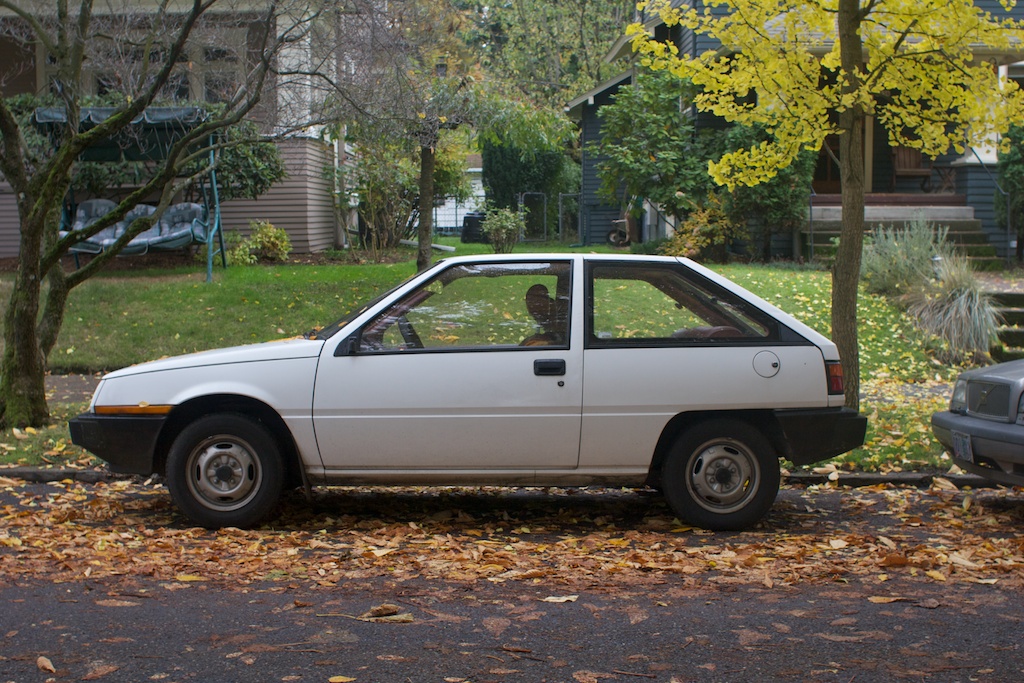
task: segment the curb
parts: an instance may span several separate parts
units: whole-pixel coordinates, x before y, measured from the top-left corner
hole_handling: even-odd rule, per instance
[[[995,488],[1001,485],[977,475],[969,474],[950,474],[934,472],[905,472],[881,474],[852,472],[852,473],[838,473],[838,479],[831,483],[847,487],[865,487],[885,484],[921,488],[929,488],[937,477],[948,481],[960,489],[969,488]],[[795,485],[820,485],[830,482],[828,474],[817,474],[810,472],[797,472],[782,476],[785,483]]]
[[[25,467],[11,467],[9,468],[0,468],[0,477],[19,479],[34,483],[50,483],[62,481],[69,479],[86,483],[94,483],[119,479],[128,479],[135,475],[126,475],[116,474],[106,470],[73,468],[60,469]]]
[[[908,487],[929,488],[936,477],[948,481],[960,489],[969,488],[995,488],[1002,486],[977,475],[967,474],[956,474],[905,472],[884,474],[862,473],[838,473],[838,478],[831,482],[828,474],[817,474],[810,472],[795,472],[783,476],[783,482],[792,485],[808,486],[832,483],[838,486],[855,488],[889,484]],[[86,469],[70,468],[60,469],[25,467],[0,468],[0,477],[14,478],[34,483],[48,483],[70,480],[86,483],[93,483],[134,478],[139,475],[120,474],[101,469]]]

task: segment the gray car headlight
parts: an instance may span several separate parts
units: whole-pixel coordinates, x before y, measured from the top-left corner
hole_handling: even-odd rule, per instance
[[[1024,425],[1024,393],[1019,400],[1017,409],[1016,424],[1020,425]]]
[[[949,408],[950,412],[962,414],[966,414],[967,410],[967,384],[966,380],[958,379],[954,386]],[[1018,421],[1020,418],[1019,411],[1018,413]]]

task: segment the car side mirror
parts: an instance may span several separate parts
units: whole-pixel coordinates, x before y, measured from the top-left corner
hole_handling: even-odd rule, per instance
[[[358,346],[357,342],[358,338],[358,334],[353,334],[342,341],[336,348],[334,354],[335,357],[351,356],[355,356]]]

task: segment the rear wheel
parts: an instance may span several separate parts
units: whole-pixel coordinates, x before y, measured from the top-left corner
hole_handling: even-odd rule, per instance
[[[712,530],[737,530],[752,526],[769,511],[778,493],[780,482],[779,461],[770,444],[760,432],[745,421],[721,419],[699,424],[683,433],[673,446],[662,469],[662,484],[667,501],[678,516],[690,524]]]
[[[264,520],[273,511],[283,488],[284,469],[279,447],[272,433],[259,422],[239,414],[215,414],[198,419],[183,430],[173,442],[167,460],[167,485],[172,498],[185,515],[198,524],[211,529],[228,526],[251,527]]]

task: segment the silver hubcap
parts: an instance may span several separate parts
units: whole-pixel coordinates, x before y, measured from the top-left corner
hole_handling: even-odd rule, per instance
[[[701,507],[719,514],[727,514],[743,508],[755,491],[760,473],[756,458],[741,442],[718,439],[701,447],[691,456],[687,486],[694,499]]]
[[[235,510],[245,505],[258,490],[262,475],[259,460],[255,457],[251,446],[234,436],[218,435],[206,439],[196,446],[189,457],[187,482],[190,491],[196,499],[208,508],[224,511]]]

